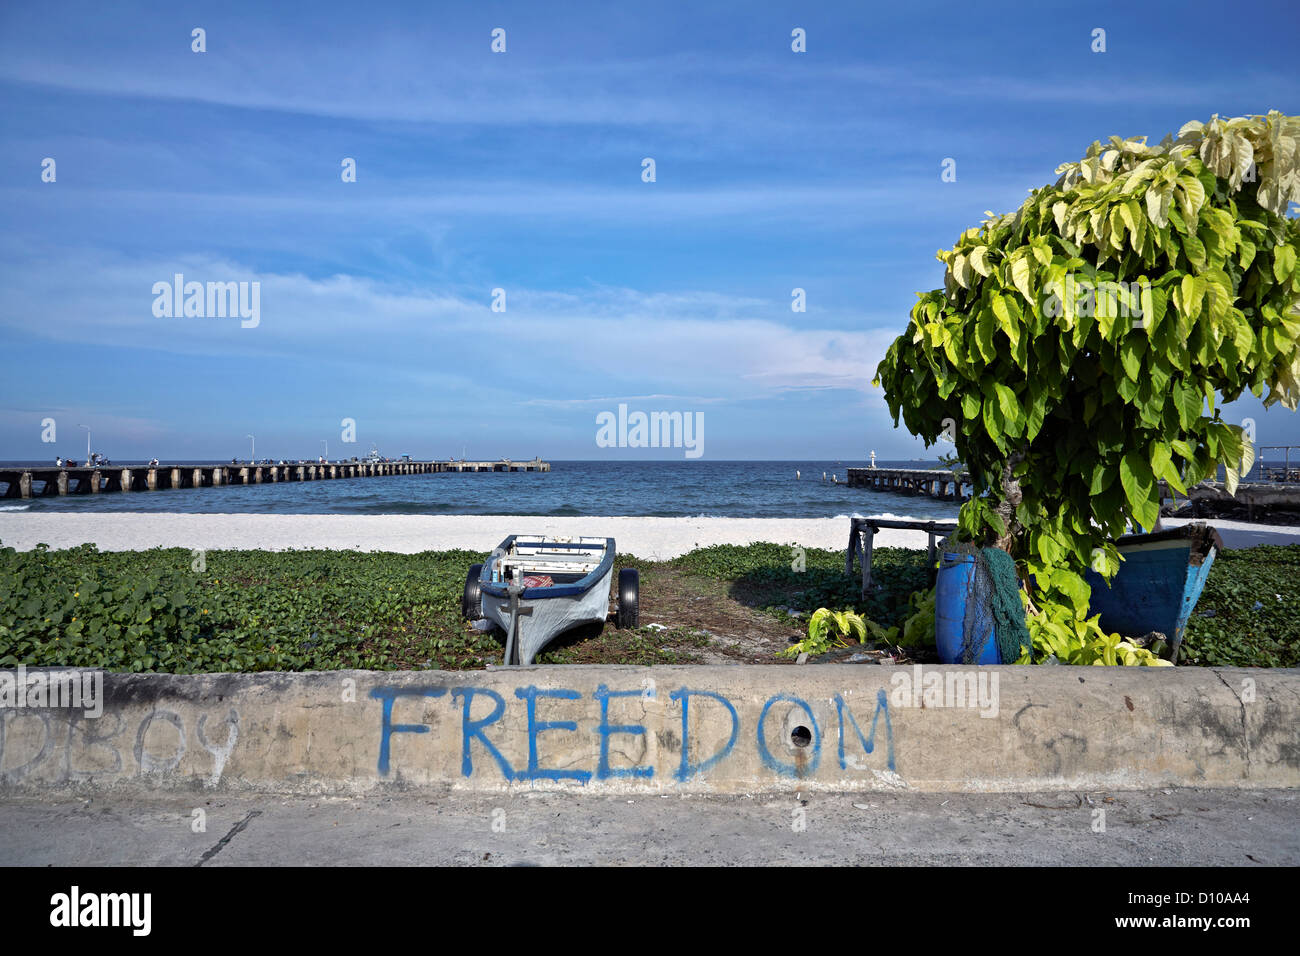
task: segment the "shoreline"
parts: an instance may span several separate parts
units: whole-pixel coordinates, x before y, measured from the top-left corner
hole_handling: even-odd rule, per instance
[[[0,546],[28,552],[42,542],[56,551],[92,542],[102,551],[138,551],[157,547],[211,550],[353,550],[404,553],[451,550],[488,551],[512,533],[610,536],[616,539],[618,551],[646,560],[667,560],[710,545],[767,542],[843,551],[848,543],[849,518],[779,518],[595,516],[431,515],[311,515],[128,513],[0,512]],[[1211,521],[1228,548],[1300,544],[1300,527],[1256,524],[1242,521]],[[876,536],[875,547],[925,548],[929,537],[923,532],[883,530]],[[1190,519],[1161,519],[1168,529],[1188,523]]]
[[[488,552],[510,534],[590,535],[615,537],[618,551],[646,560],[667,560],[709,545],[766,542],[843,550],[848,542],[848,518],[781,519],[771,518],[679,518],[628,516],[394,515],[313,515],[112,513],[89,514],[0,512],[0,546],[29,551],[41,542],[56,550],[93,542],[102,551],[146,550],[157,546],[210,550],[272,550],[305,549],[384,551],[398,553],[455,550]],[[928,537],[922,532],[891,531],[878,536],[877,546],[925,547]]]

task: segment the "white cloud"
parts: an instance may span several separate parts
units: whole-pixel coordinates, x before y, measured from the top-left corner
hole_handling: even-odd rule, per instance
[[[789,303],[690,290],[649,292],[605,286],[563,291],[508,290],[508,312],[492,313],[488,288],[476,299],[461,288],[446,290],[401,286],[344,274],[321,279],[256,272],[236,263],[199,257],[144,262],[84,252],[53,267],[6,259],[0,266],[6,296],[0,324],[58,345],[91,344],[191,355],[211,355],[218,366],[236,356],[272,356],[299,363],[319,361],[424,377],[467,389],[485,380],[494,388],[524,398],[577,402],[621,392],[691,396],[701,401],[750,399],[794,389],[839,388],[863,392],[900,323],[887,318],[880,329],[847,330],[820,326],[805,313],[780,322],[755,313],[780,313]],[[261,324],[241,329],[238,319],[154,317],[152,283],[169,282],[177,271],[188,281],[256,281],[261,283]]]

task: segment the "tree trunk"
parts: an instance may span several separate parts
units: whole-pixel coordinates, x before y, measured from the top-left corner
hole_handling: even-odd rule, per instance
[[[1018,478],[1013,477],[1014,467],[1024,460],[1024,452],[1015,452],[1006,461],[1003,466],[1001,482],[1001,501],[996,509],[1006,528],[1006,533],[998,537],[994,544],[999,548],[1013,554],[1013,544],[1021,529],[1016,519],[1016,509],[1023,499]]]

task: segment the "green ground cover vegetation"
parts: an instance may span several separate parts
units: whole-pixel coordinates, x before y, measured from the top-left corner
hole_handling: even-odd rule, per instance
[[[85,666],[117,671],[191,673],[224,671],[364,669],[474,669],[502,661],[500,636],[475,630],[460,618],[460,599],[466,568],[485,556],[461,550],[410,555],[335,551],[209,551],[199,572],[192,551],[180,549],[103,553],[89,545],[62,551],[0,549],[0,666]],[[872,573],[880,588],[863,602],[856,579],[845,575],[842,552],[807,549],[804,570],[795,570],[787,544],[706,547],[669,562],[647,562],[621,554],[618,563],[653,569],[680,582],[726,583],[725,599],[801,629],[816,609],[852,610],[885,629],[903,624],[917,612],[910,598],[932,584],[923,551],[877,548]],[[1187,633],[1184,663],[1219,666],[1300,666],[1300,545],[1231,551],[1219,555]],[[691,663],[695,658],[683,646],[708,644],[699,633],[646,629],[623,633],[610,624],[546,652],[546,663]]]

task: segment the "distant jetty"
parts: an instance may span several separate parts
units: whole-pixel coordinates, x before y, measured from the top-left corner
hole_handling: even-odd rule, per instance
[[[0,468],[0,485],[3,498],[24,498],[227,486],[457,472],[550,472],[551,463],[537,459],[522,461],[502,459],[497,461],[421,461],[200,465],[171,466],[153,465],[78,467],[34,467]]]
[[[922,494],[942,500],[964,500],[969,494],[970,476],[962,472],[959,480],[952,471],[940,469],[905,469],[864,467],[849,467],[847,471],[847,484],[851,487],[863,487],[875,490],[906,494]]]
[[[1279,480],[1240,484],[1231,496],[1222,482],[1204,481],[1188,489],[1187,495],[1177,493],[1162,480],[1159,485],[1159,496],[1163,506],[1167,502],[1165,513],[1171,515],[1180,507],[1179,498],[1185,499],[1182,507],[1190,506],[1191,515],[1199,517],[1227,508],[1244,508],[1246,521],[1277,512],[1300,513],[1300,482]],[[941,500],[966,500],[971,494],[970,474],[962,473],[959,481],[952,471],[928,469],[903,469],[850,467],[847,471],[847,486],[912,495],[924,495]],[[1264,468],[1264,475],[1293,475],[1289,457],[1283,470]]]

